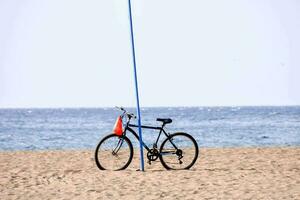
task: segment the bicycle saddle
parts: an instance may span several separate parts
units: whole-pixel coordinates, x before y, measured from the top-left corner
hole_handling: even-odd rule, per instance
[[[172,119],[168,118],[158,118],[155,120],[163,122],[165,124],[171,123],[172,121]]]

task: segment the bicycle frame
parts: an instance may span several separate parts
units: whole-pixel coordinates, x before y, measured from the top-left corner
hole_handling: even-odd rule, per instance
[[[159,130],[159,134],[157,138],[155,143],[154,144],[156,148],[157,146],[157,144],[161,135],[161,133],[164,133],[167,138],[171,137],[170,136],[170,134],[165,131],[163,127],[165,126],[163,124],[162,127],[148,126],[146,126],[142,125],[141,128],[146,129],[148,129]],[[126,132],[127,130],[133,134],[138,141],[139,139],[139,137],[137,133],[131,128],[129,127],[134,127],[136,128],[140,126],[133,124],[129,124],[131,123],[127,122],[124,133],[126,136]],[[143,147],[148,151],[150,151],[150,149],[143,141],[142,143]],[[172,143],[174,142],[170,141],[174,146],[177,150],[177,147]]]

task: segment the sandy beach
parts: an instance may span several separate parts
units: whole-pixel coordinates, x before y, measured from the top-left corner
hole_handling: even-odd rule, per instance
[[[210,148],[200,149],[200,156],[196,164],[191,170],[177,171],[168,171],[163,168],[160,162],[155,162],[151,165],[145,164],[146,172],[135,171],[139,168],[139,160],[135,157],[130,166],[125,171],[99,171],[94,162],[94,150],[52,151],[34,151],[0,152],[0,199],[122,199],[246,199],[300,199],[300,148],[281,148],[220,148],[214,149]],[[139,156],[137,151],[134,156]]]

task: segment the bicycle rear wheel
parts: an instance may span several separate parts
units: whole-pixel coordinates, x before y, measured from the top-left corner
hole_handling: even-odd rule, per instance
[[[175,133],[173,134],[172,134],[162,142],[160,149],[160,155],[159,157],[162,164],[166,169],[180,170],[181,169],[188,169],[192,167],[195,163],[198,157],[199,152],[197,143],[194,138],[190,135],[186,133]]]
[[[103,138],[99,143],[96,148],[95,153],[95,159],[97,167],[101,170],[121,170],[126,169],[132,160],[133,156],[133,148],[131,143],[129,139],[125,136],[121,136],[121,137],[114,134],[110,134]]]

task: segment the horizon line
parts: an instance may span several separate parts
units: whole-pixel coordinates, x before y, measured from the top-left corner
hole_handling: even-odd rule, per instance
[[[299,107],[300,105],[295,104],[279,105],[265,105],[261,104],[263,105],[205,105],[193,106],[195,105],[189,106],[165,106],[141,106],[141,108],[191,108],[210,107]],[[42,106],[38,106],[34,107],[0,107],[0,109],[90,109],[109,108],[115,108],[115,106],[48,106],[50,107]],[[123,106],[121,107],[128,108],[137,108],[134,106]]]

